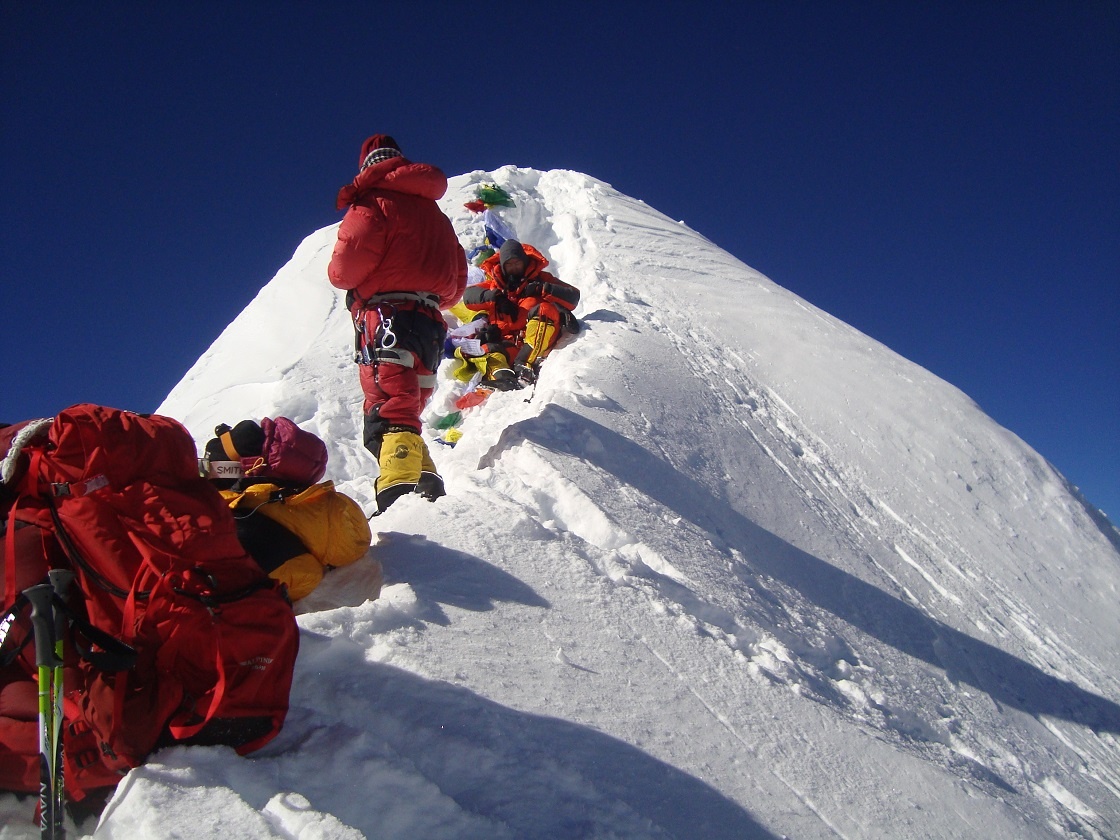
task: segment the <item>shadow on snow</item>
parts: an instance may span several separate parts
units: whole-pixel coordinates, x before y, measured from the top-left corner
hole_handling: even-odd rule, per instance
[[[292,701],[302,707],[274,744],[265,749],[257,761],[276,768],[260,767],[259,775],[269,780],[259,795],[266,798],[276,785],[303,793],[311,802],[372,837],[387,835],[385,819],[400,827],[403,815],[386,811],[432,808],[423,796],[411,804],[400,801],[400,791],[378,790],[378,783],[403,769],[407,776],[420,776],[465,813],[492,825],[482,836],[523,840],[599,836],[703,838],[707,840],[777,840],[745,810],[710,786],[624,742],[586,726],[505,707],[458,685],[432,680],[386,664],[367,662],[365,648],[350,641],[305,635],[300,666],[305,672]],[[343,762],[353,770],[349,773],[307,773],[308,767]],[[342,682],[310,678],[321,672],[347,675]]]
[[[610,429],[560,406],[548,405],[539,416],[508,427],[485,459],[523,439],[550,451],[578,457],[615,476],[624,485],[631,486],[740,550],[755,570],[800,591],[803,596],[853,626],[911,656],[947,670],[950,676],[986,692],[993,700],[1034,715],[1046,715],[1081,724],[1098,731],[1120,732],[1120,705],[1053,676],[992,645],[973,638],[848,573],[792,545],[758,525],[662,459]],[[581,442],[594,437],[602,444],[589,453]],[[557,428],[565,428],[566,434],[555,434]]]

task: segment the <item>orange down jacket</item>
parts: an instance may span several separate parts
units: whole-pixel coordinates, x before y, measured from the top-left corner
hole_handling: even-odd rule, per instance
[[[544,313],[558,324],[560,309],[571,311],[579,301],[579,291],[545,270],[550,261],[531,244],[521,243],[527,259],[522,281],[514,288],[510,288],[502,272],[499,253],[495,253],[480,265],[487,278],[467,290],[463,298],[463,305],[473,311],[486,313],[489,321],[496,326],[506,338],[516,339],[520,331],[525,328],[529,313],[538,305],[544,304]],[[497,290],[518,307],[516,312],[506,312],[485,299],[488,290]],[[553,291],[538,298],[523,297],[520,292],[528,284],[534,281],[550,284]]]

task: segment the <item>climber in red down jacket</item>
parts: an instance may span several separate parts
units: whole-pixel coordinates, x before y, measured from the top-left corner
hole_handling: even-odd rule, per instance
[[[338,192],[337,209],[347,208],[327,272],[332,285],[345,290],[356,333],[355,351],[364,398],[364,444],[379,462],[380,472],[375,484],[377,507],[381,512],[404,493],[416,492],[432,500],[444,494],[443,484],[421,435],[420,415],[433,390],[447,327],[441,312],[458,302],[466,285],[466,259],[451,223],[435,202],[446,192],[447,178],[438,167],[406,160],[392,136],[376,134],[362,144],[357,177]]]

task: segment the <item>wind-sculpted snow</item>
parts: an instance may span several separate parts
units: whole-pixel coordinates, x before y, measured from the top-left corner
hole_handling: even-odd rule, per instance
[[[481,220],[463,207],[482,181],[495,181],[514,197],[503,220],[549,256],[558,275],[581,288],[581,335],[567,338],[546,362],[536,390],[496,394],[466,416],[454,449],[430,441],[449,493],[435,504],[407,496],[373,521],[387,585],[375,601],[367,562],[336,570],[298,608],[303,636],[289,721],[277,741],[247,759],[220,748],[181,748],[160,753],[125,779],[102,820],[77,827],[95,837],[435,838],[968,838],[1115,837],[1120,835],[1120,686],[1117,533],[1045,461],[951,386],[759,275],[689,228],[585,175],[508,168],[456,177],[443,205],[468,249],[481,242]],[[360,447],[360,404],[346,312],[324,277],[334,228],[316,232],[192,369],[161,407],[204,441],[216,423],[284,413],[328,440],[330,478],[370,510],[374,460]],[[446,412],[457,385],[444,379],[427,419]],[[0,804],[6,816],[28,810],[7,796]]]

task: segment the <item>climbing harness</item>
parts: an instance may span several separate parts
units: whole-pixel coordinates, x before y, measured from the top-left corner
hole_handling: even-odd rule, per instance
[[[409,368],[416,368],[416,358],[413,352],[397,346],[400,339],[394,329],[394,322],[399,312],[413,311],[423,308],[429,308],[438,312],[439,295],[407,292],[391,292],[366,298],[353,313],[355,333],[355,363],[374,367],[374,381],[379,381],[379,364],[387,363]],[[377,324],[372,337],[369,333],[367,314],[372,311],[378,312]],[[421,376],[421,387],[434,387],[436,378],[432,376]]]

